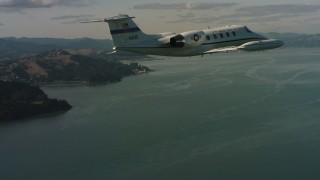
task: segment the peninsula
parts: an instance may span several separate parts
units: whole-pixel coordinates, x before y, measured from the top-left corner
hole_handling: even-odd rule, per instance
[[[10,121],[28,118],[35,116],[40,115],[51,113],[62,112],[70,110],[72,107],[67,101],[63,100],[51,99],[37,86],[32,86],[24,83],[16,82],[6,82],[0,81],[0,121]]]
[[[90,83],[110,83],[119,82],[124,77],[137,74],[144,73],[151,71],[148,67],[143,66],[136,63],[125,64],[112,58],[100,56],[90,56],[86,55],[72,54],[65,50],[54,50],[31,56],[20,57],[16,59],[5,60],[0,62],[0,121],[9,121],[28,118],[39,115],[51,113],[67,111],[71,109],[71,105],[64,100],[51,99],[36,85],[50,83],[66,83],[73,82],[89,84]]]

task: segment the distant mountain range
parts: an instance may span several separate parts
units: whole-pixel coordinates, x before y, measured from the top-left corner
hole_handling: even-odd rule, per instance
[[[72,39],[50,38],[19,38],[9,37],[7,38],[0,38],[0,59],[7,58],[16,58],[22,56],[28,56],[33,54],[37,54],[46,51],[50,51],[53,49],[71,49],[75,50],[84,49],[99,49],[107,51],[111,51],[114,43],[110,40],[105,39],[105,40],[92,39],[88,38]]]
[[[320,47],[320,33],[318,34],[305,34],[287,33],[278,33],[273,32],[265,34],[266,36],[271,38],[280,39],[284,41],[286,47]]]
[[[99,39],[92,39],[88,38],[72,39],[50,38],[19,38],[9,37],[7,38],[0,38],[0,60],[6,58],[14,58],[22,56],[26,56],[39,53],[45,51],[49,51],[53,49],[71,49],[75,50],[84,49],[98,49],[107,51],[111,51],[113,46],[112,40],[107,39],[103,40]],[[285,33],[276,33],[272,32],[264,34],[268,37],[273,38],[280,39],[284,41],[287,47],[320,47],[320,34],[307,34]]]

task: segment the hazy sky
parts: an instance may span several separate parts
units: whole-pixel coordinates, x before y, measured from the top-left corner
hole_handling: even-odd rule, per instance
[[[79,21],[83,20],[104,18],[124,13],[135,16],[135,20],[142,30],[148,33],[171,32],[178,32],[196,29],[203,29],[210,26],[211,28],[221,26],[237,24],[247,25],[253,30],[259,32],[285,32],[308,33],[320,33],[320,0],[257,0],[210,0],[198,1],[170,0],[79,0],[0,0],[0,37],[6,37],[10,36],[21,37],[49,37],[72,38],[86,37],[97,38],[110,38],[109,29],[105,23],[80,24]]]

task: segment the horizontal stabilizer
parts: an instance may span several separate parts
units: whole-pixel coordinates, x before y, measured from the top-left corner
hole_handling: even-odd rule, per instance
[[[89,23],[100,22],[104,22],[117,21],[121,20],[132,19],[136,17],[132,17],[127,15],[117,15],[119,16],[115,16],[108,18],[95,20],[83,21],[80,23]]]
[[[105,20],[103,19],[99,19],[101,20],[93,20],[85,21],[81,21],[81,23],[88,23],[101,22],[105,22]]]

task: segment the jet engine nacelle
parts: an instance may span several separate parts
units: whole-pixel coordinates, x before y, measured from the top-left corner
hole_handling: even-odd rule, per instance
[[[185,32],[174,36],[170,38],[169,42],[171,47],[193,47],[200,46],[204,41],[205,37],[205,33],[202,31],[188,31],[190,32]]]
[[[240,49],[246,51],[255,51],[271,49],[277,48],[283,46],[283,41],[275,39],[267,39],[269,40],[254,41],[246,43],[242,45],[237,49]]]

